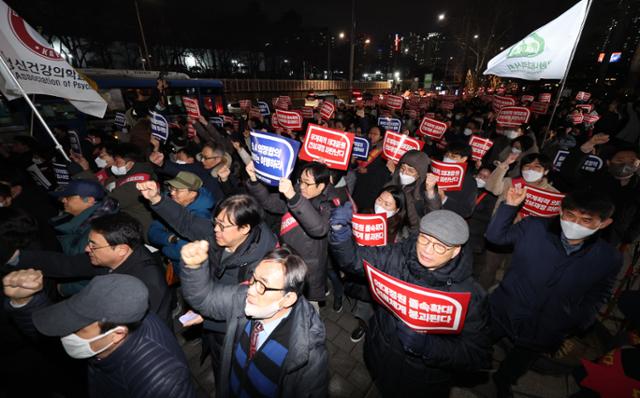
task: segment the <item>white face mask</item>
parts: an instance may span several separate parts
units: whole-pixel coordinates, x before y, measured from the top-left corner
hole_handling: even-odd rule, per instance
[[[560,222],[562,231],[564,235],[567,239],[574,240],[583,239],[597,232],[598,228],[592,229],[585,227],[579,224],[561,219]]]
[[[412,176],[407,175],[402,173],[399,173],[400,182],[403,186],[412,184],[413,183],[416,181],[416,178]]]
[[[107,166],[107,162],[101,158],[100,157],[96,157],[94,160],[95,163],[98,168],[101,169],[105,168]]]
[[[524,170],[523,169],[522,174],[523,179],[527,182],[534,182],[538,181],[543,178],[544,174],[545,173],[533,170]]]
[[[521,154],[522,152],[522,150],[514,147],[511,148],[511,153],[517,154]]]
[[[112,167],[111,165],[111,170],[114,175],[121,176],[127,174],[128,171],[126,165],[121,167],[119,167],[115,165],[113,165]]]
[[[70,357],[77,359],[84,359],[92,357],[104,351],[113,345],[115,343],[111,342],[97,351],[94,351],[89,344],[108,335],[117,329],[122,329],[121,327],[117,327],[90,339],[85,339],[80,337],[74,333],[68,335],[61,338],[61,342],[64,349]]]
[[[504,130],[504,135],[508,137],[510,139],[514,139],[520,136],[520,134],[518,130],[506,130],[505,132]]]
[[[187,164],[187,162],[183,160],[175,160],[175,163],[178,164],[182,165]]]
[[[246,300],[245,307],[245,312],[246,316],[255,319],[269,319],[282,309],[280,305],[280,300],[279,300],[264,307],[251,304]]]
[[[465,128],[463,133],[465,136],[469,136],[473,134],[473,133],[472,129],[468,128]]]
[[[478,188],[484,188],[486,185],[486,181],[477,177],[475,178],[476,182]]]
[[[399,210],[392,211],[388,210],[381,206],[377,204],[374,204],[374,210],[375,214],[386,214],[387,219],[388,219],[394,216],[398,211]]]
[[[457,161],[449,157],[445,156],[442,161],[445,163],[457,163]]]

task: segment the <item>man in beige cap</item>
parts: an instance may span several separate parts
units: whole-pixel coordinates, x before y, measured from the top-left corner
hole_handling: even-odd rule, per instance
[[[172,200],[196,216],[210,220],[212,210],[215,204],[215,200],[209,191],[204,188],[202,180],[195,174],[190,172],[181,171],[172,179],[165,182],[168,194]],[[160,249],[165,257],[169,259],[174,269],[174,274],[179,275],[180,250],[188,241],[166,223],[160,220],[155,220],[151,225],[149,229],[148,235],[150,243]]]

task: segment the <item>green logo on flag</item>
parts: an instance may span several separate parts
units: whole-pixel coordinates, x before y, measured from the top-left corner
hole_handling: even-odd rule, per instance
[[[544,52],[545,43],[543,38],[534,32],[510,48],[507,58],[529,57],[528,58],[534,57]]]

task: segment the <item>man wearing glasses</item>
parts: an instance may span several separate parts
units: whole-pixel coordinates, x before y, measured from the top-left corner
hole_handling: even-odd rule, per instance
[[[275,236],[263,221],[262,209],[254,198],[248,195],[236,195],[228,197],[216,206],[212,220],[201,218],[193,214],[176,202],[161,195],[157,183],[151,181],[138,184],[137,188],[150,203],[153,211],[177,233],[188,241],[207,240],[209,244],[210,279],[220,284],[233,286],[248,279],[262,258],[276,246],[277,240]],[[203,354],[211,353],[212,367],[217,381],[220,377],[221,351],[227,327],[224,318],[206,318],[203,325]]]
[[[220,378],[216,379],[216,396],[225,397],[255,396],[268,397],[326,397],[328,388],[328,355],[325,344],[326,333],[324,325],[311,305],[302,295],[307,269],[305,262],[285,248],[278,248],[266,255],[255,269],[248,282],[231,286],[218,283],[209,278],[209,242],[197,241],[186,245],[181,250],[183,265],[182,281],[185,299],[197,310],[204,315],[216,319],[226,319],[227,330],[224,340]]]
[[[442,292],[470,292],[471,298],[462,330],[456,334],[437,334],[418,332],[411,328],[382,305],[376,305],[365,340],[364,358],[372,377],[383,396],[413,396],[448,397],[455,374],[489,367],[491,363],[491,344],[489,336],[486,292],[472,279],[472,253],[467,244],[469,236],[468,225],[462,217],[449,210],[436,210],[422,217],[418,234],[394,244],[381,247],[355,246],[350,225],[352,216],[350,202],[332,212],[330,241],[332,253],[338,264],[346,272],[364,276],[363,259],[383,272],[404,282]]]
[[[42,271],[45,277],[61,279],[84,279],[106,274],[127,274],[138,278],[146,285],[149,291],[149,310],[155,313],[172,328],[170,313],[170,293],[164,278],[164,271],[159,260],[152,256],[143,243],[143,236],[141,224],[135,219],[126,213],[118,213],[95,218],[90,223],[91,228],[84,253],[70,256],[55,252],[30,250],[17,250],[8,264],[21,269],[34,268]]]

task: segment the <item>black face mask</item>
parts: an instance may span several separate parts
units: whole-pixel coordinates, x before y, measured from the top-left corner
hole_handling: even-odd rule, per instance
[[[624,163],[622,164],[611,164],[609,167],[609,171],[612,176],[617,179],[624,179],[629,178],[635,174],[637,170],[637,167]]]

